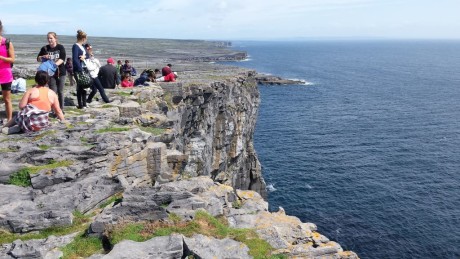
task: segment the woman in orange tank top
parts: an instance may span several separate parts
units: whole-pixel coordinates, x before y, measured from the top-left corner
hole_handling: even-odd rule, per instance
[[[18,117],[9,121],[4,127],[10,127],[16,125],[19,117],[23,110],[30,104],[40,111],[49,112],[53,109],[55,113],[61,122],[65,122],[65,119],[61,109],[60,108],[58,96],[51,90],[47,86],[49,78],[47,71],[37,71],[35,78],[37,85],[30,89],[26,91],[19,104],[19,107],[22,111],[18,113]]]

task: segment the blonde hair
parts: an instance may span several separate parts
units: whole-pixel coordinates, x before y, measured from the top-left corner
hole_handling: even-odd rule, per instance
[[[56,42],[58,42],[58,38],[56,33],[54,32],[49,32],[48,31],[47,36],[52,35],[56,40]]]
[[[87,34],[81,30],[78,30],[77,33],[77,40],[82,40],[86,38],[87,38]]]

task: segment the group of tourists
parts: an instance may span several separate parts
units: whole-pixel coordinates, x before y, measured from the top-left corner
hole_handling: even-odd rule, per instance
[[[93,47],[87,41],[87,34],[81,30],[77,31],[76,42],[72,47],[72,57],[67,57],[65,47],[58,42],[57,34],[50,31],[47,35],[48,44],[41,48],[36,58],[40,65],[35,76],[36,86],[26,91],[24,79],[13,78],[12,67],[15,60],[15,56],[13,43],[3,37],[3,26],[0,20],[0,82],[6,113],[6,122],[0,121],[0,127],[3,123],[2,132],[10,134],[14,125],[16,131],[30,132],[39,130],[49,126],[48,114],[52,112],[61,122],[65,123],[64,110],[64,88],[67,76],[71,86],[76,85],[77,109],[87,109],[87,103],[91,103],[95,95],[99,92],[103,101],[108,104],[112,101],[107,96],[104,89],[114,89],[118,84],[122,87],[145,86],[155,82],[174,82],[177,76],[171,69],[171,63],[164,67],[160,73],[159,69],[145,69],[135,82],[131,76],[136,76],[137,72],[127,59],[124,65],[119,59],[116,65],[113,58],[108,58],[106,64],[102,66],[99,60],[94,56]],[[25,92],[20,102],[18,115],[14,118],[11,97],[12,92]],[[91,88],[91,92],[87,95],[87,88]],[[13,85],[19,90],[15,91]]]
[[[145,86],[148,86],[155,82],[175,82],[177,77],[177,73],[171,70],[172,64],[167,64],[161,71],[157,68],[153,70],[151,69],[145,69],[137,79],[133,81],[132,76],[128,73],[123,74],[121,81],[121,87]]]

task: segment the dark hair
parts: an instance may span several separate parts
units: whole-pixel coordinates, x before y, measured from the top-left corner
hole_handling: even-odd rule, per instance
[[[160,72],[160,69],[156,68],[154,71],[155,73]]]
[[[49,76],[47,71],[37,71],[36,75],[35,76],[35,81],[39,86],[43,86],[47,84],[49,80]]]
[[[172,64],[167,64],[168,67],[172,67]]]
[[[129,60],[125,60],[125,63],[129,63]]]
[[[149,71],[148,73],[148,77],[151,77],[156,78],[156,75],[154,71]]]
[[[0,34],[3,30],[3,26],[1,20],[0,21]]]

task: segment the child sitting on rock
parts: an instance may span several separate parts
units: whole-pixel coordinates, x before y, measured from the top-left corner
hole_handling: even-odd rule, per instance
[[[133,87],[134,83],[131,76],[128,74],[124,74],[121,79],[121,87],[125,88],[129,88]]]

